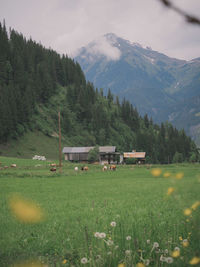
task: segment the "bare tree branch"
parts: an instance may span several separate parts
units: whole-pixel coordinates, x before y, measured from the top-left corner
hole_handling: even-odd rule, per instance
[[[192,15],[187,14],[187,13],[178,7],[174,5],[171,1],[172,0],[157,0],[159,1],[164,5],[169,8],[173,10],[185,18],[185,20],[189,23],[200,25],[200,19]]]

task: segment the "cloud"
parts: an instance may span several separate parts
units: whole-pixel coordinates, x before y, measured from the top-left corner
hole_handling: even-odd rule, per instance
[[[198,43],[200,43],[200,27],[187,24],[181,16],[161,5],[158,0],[73,0],[20,0],[16,1],[10,0],[1,0],[0,18],[1,22],[5,17],[7,27],[11,27],[22,33],[27,37],[42,43],[45,47],[50,47],[60,53],[71,55],[79,48],[88,44],[88,43],[109,32],[114,32],[119,36],[134,42],[140,43],[144,46],[150,46],[155,50],[165,53],[170,56],[188,59],[200,56],[200,49],[198,49]],[[176,5],[190,14],[199,15],[200,5],[200,0],[172,0]],[[96,52],[104,51],[105,55],[112,58],[117,58],[120,52],[116,49],[112,49],[103,39],[96,48]]]
[[[121,55],[121,53],[119,49],[117,47],[113,46],[111,42],[104,36],[103,36],[94,41],[90,48],[89,49],[88,53],[93,54],[99,55],[103,55],[109,60],[119,60]]]

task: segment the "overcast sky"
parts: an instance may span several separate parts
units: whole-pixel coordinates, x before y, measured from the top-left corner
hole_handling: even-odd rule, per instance
[[[1,23],[5,19],[7,28],[13,28],[28,38],[30,37],[48,48],[50,47],[58,52],[73,56],[76,50],[93,40],[107,33],[112,32],[121,37],[133,42],[137,42],[145,46],[149,46],[154,50],[161,52],[169,56],[189,60],[196,57],[200,57],[200,26],[192,25],[185,22],[183,17],[172,11],[162,6],[158,0],[0,0],[0,19]],[[200,17],[200,0],[171,0],[178,6],[190,14]]]

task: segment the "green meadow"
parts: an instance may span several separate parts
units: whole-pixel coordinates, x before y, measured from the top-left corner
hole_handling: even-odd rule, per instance
[[[92,267],[109,266],[118,267],[139,266],[192,266],[195,260],[191,261],[195,256],[198,263],[200,246],[200,234],[199,229],[200,209],[198,205],[200,188],[200,164],[160,165],[150,165],[146,166],[126,165],[117,166],[117,171],[102,171],[102,165],[88,165],[89,171],[80,171],[82,164],[74,164],[63,162],[61,173],[58,169],[55,173],[50,172],[49,161],[41,161],[12,158],[0,157],[1,166],[0,177],[0,266],[16,266],[20,267],[31,266],[35,267],[42,266],[88,266]],[[32,203],[40,212],[40,216],[34,221],[26,221],[27,217],[23,221],[18,213],[16,206],[19,200],[25,203]],[[156,168],[158,169],[157,176],[152,175],[152,171]],[[17,164],[16,168],[9,167],[13,163]],[[74,166],[78,166],[79,170],[75,171]]]

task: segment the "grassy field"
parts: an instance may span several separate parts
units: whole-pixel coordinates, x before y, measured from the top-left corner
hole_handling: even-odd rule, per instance
[[[106,266],[124,267],[133,266],[189,266],[198,261],[200,244],[199,222],[200,216],[199,198],[200,186],[200,166],[188,164],[157,166],[118,166],[116,171],[102,171],[102,167],[98,165],[89,165],[89,172],[80,171],[82,165],[76,164],[64,163],[61,173],[50,173],[49,162],[44,162],[12,158],[0,157],[1,167],[9,166],[13,163],[17,163],[17,168],[0,169],[0,266],[16,266],[20,267],[31,266]],[[79,171],[74,171],[75,166],[79,166]]]

